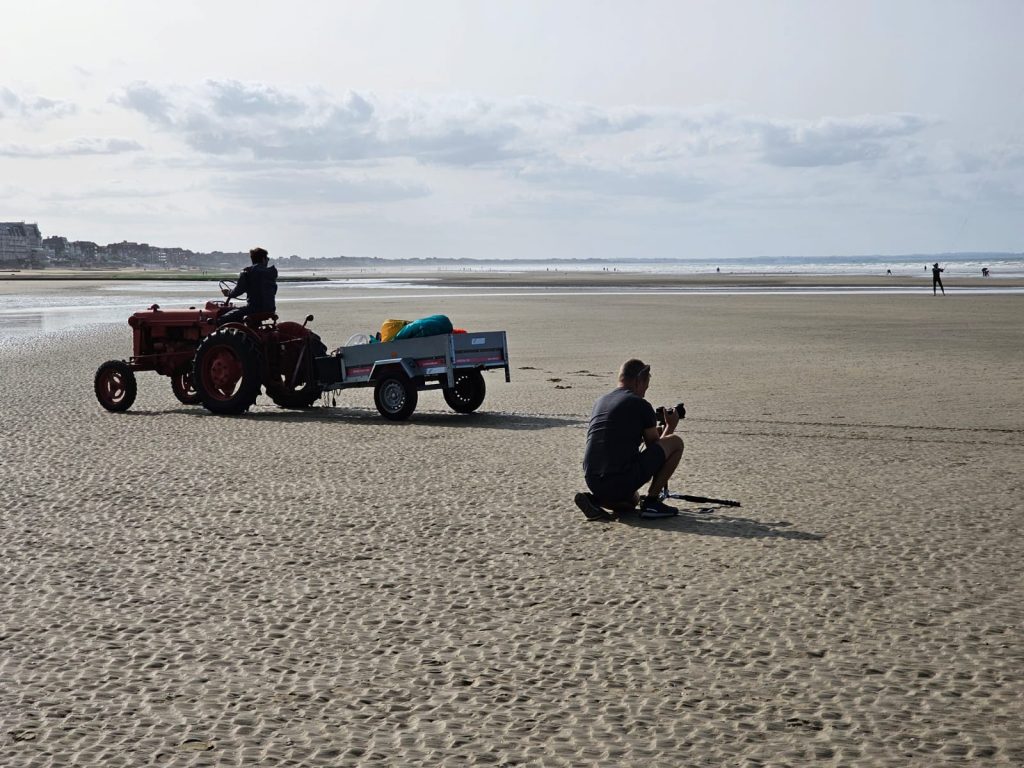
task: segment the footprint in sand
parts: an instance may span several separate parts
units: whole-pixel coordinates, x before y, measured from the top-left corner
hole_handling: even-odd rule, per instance
[[[213,749],[213,745],[208,742],[195,739],[188,739],[180,745],[180,749],[184,751],[192,751],[196,752],[203,751],[208,751]]]

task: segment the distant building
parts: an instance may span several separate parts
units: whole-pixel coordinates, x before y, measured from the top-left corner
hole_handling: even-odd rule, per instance
[[[51,261],[58,262],[72,261],[72,253],[67,238],[60,236],[52,236],[42,239],[42,245],[46,250]]]
[[[194,254],[189,250],[181,248],[165,248],[160,251],[163,257],[163,261],[167,267],[182,268],[192,266]]]
[[[85,241],[68,241],[67,237],[57,236],[52,236],[43,239],[42,244],[47,253],[50,260],[56,264],[63,264],[75,266],[89,266],[95,262],[96,250],[96,244]]]
[[[100,267],[151,266],[179,269],[229,269],[234,271],[250,264],[248,252],[225,253],[217,251],[210,253],[194,252],[186,248],[153,246],[147,243],[125,241],[103,245],[90,241],[72,241],[62,236],[51,236],[44,239],[36,223],[16,222],[0,222],[0,270],[24,267],[44,267],[48,265],[76,268]]]
[[[42,237],[37,224],[22,222],[0,222],[0,264],[7,266],[39,264],[45,264],[47,260],[47,250],[43,247]]]
[[[112,243],[101,247],[101,251],[106,261],[131,264],[140,264],[147,263],[151,251],[149,244],[125,241],[118,243]]]
[[[90,241],[71,241],[68,246],[76,253],[83,262],[94,263],[97,261],[97,253],[98,247],[97,243]]]

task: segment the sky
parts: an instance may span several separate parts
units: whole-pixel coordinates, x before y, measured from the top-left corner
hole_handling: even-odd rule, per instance
[[[267,247],[273,256],[690,259],[931,253],[959,251],[1024,251],[1024,2],[914,0],[807,2],[512,1],[299,2],[37,0],[3,5],[5,33],[0,50],[0,221],[36,221],[44,234],[105,243],[126,240],[205,251]]]

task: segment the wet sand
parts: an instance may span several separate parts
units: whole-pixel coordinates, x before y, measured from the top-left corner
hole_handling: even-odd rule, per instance
[[[1024,462],[1024,296],[916,296],[733,296],[611,295],[418,298],[282,303],[282,317],[299,320],[307,311],[329,347],[390,318],[445,312],[461,327],[509,331],[513,381],[488,373],[488,399],[475,417],[452,414],[437,393],[424,393],[409,423],[387,423],[375,413],[370,389],[348,391],[309,412],[280,411],[264,397],[248,416],[224,419],[176,402],[167,379],[141,374],[138,401],[128,414],[107,414],[94,401],[91,376],[101,361],[130,354],[128,324],[16,340],[0,345],[3,426],[0,501],[3,583],[0,604],[0,766],[403,765],[671,766],[772,765],[928,766],[1024,764],[1022,477]],[[704,512],[685,502],[679,519],[588,524],[573,505],[589,410],[623,359],[634,354],[653,364],[652,402],[687,403],[686,452],[674,491],[741,499],[743,507]]]

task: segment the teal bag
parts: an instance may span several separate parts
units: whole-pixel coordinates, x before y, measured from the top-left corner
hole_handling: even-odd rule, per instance
[[[453,326],[449,318],[444,315],[432,315],[414,321],[402,328],[393,339],[395,340],[449,334],[453,331]]]

